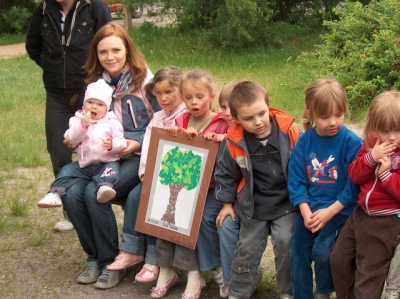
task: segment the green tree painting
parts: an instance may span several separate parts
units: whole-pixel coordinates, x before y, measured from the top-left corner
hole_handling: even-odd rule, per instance
[[[175,213],[178,194],[182,189],[191,190],[198,186],[200,178],[202,157],[194,154],[191,150],[180,150],[178,146],[166,152],[161,163],[161,169],[159,175],[161,184],[169,186],[170,193],[168,206],[161,220],[169,223],[175,225]]]

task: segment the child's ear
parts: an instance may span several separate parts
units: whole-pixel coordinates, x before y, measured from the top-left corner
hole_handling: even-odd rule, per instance
[[[216,93],[212,92],[210,95],[211,101],[213,101],[215,99],[216,95]]]
[[[240,124],[240,120],[239,122],[236,117],[232,116],[233,119],[236,123]]]

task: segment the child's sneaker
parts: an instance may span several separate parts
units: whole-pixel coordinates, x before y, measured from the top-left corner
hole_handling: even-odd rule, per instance
[[[219,291],[220,297],[223,298],[228,298],[229,296],[228,290],[228,286],[225,285],[223,280],[223,276],[222,267],[220,266],[210,271],[213,276],[214,281],[218,284],[220,290]]]
[[[109,201],[115,197],[116,193],[116,191],[112,188],[108,186],[104,185],[103,185],[98,189],[97,196],[97,201],[100,203],[105,203]]]
[[[62,219],[62,220],[55,224],[54,229],[56,231],[62,232],[66,231],[71,230],[74,228],[73,224],[67,219]]]
[[[59,194],[57,193],[47,193],[44,198],[41,199],[37,204],[38,207],[43,208],[51,208],[58,207],[62,206],[62,201]]]

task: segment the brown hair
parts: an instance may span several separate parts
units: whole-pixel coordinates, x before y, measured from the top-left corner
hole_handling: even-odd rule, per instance
[[[224,101],[229,103],[229,97],[234,87],[239,83],[243,82],[243,80],[235,79],[227,83],[223,86],[219,95],[218,103],[219,103],[220,107]]]
[[[169,66],[161,69],[156,72],[151,82],[147,83],[145,87],[146,94],[152,97],[155,97],[154,92],[154,87],[156,83],[164,81],[168,81],[170,85],[171,85],[180,89],[180,86],[183,78],[183,74],[181,70],[177,67],[173,66]]]
[[[116,23],[114,21],[106,24],[97,31],[92,41],[87,61],[84,66],[84,69],[87,75],[86,83],[96,82],[104,70],[98,59],[97,52],[98,44],[105,38],[111,36],[120,37],[126,48],[126,62],[133,78],[131,84],[133,84],[134,88],[133,92],[139,90],[143,83],[147,75],[147,64],[142,53],[138,50],[126,30]]]
[[[366,143],[367,147],[374,146],[371,144],[374,134],[381,130],[385,130],[396,131],[400,130],[400,91],[387,91],[378,95],[372,100],[368,109],[366,123],[364,130],[364,138],[367,142]]]
[[[249,81],[243,81],[235,85],[229,97],[229,105],[232,116],[237,119],[237,110],[240,106],[253,104],[260,96],[264,98],[266,104],[269,106],[269,98],[265,89],[260,85],[256,83]]]
[[[310,84],[308,88],[305,91],[305,108],[302,121],[304,130],[310,129],[314,123],[314,118],[331,115],[336,108],[344,114],[349,114],[349,103],[344,89],[339,81],[333,78],[324,78],[316,81]]]

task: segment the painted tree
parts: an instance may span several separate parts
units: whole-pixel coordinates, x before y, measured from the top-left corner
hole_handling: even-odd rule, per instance
[[[161,169],[159,175],[161,185],[168,185],[170,193],[168,206],[161,220],[165,221],[171,224],[175,224],[175,214],[177,198],[179,193],[182,189],[191,190],[197,186],[200,179],[201,165],[201,156],[193,154],[194,153],[190,150],[181,151],[178,146],[166,152],[161,163]]]

